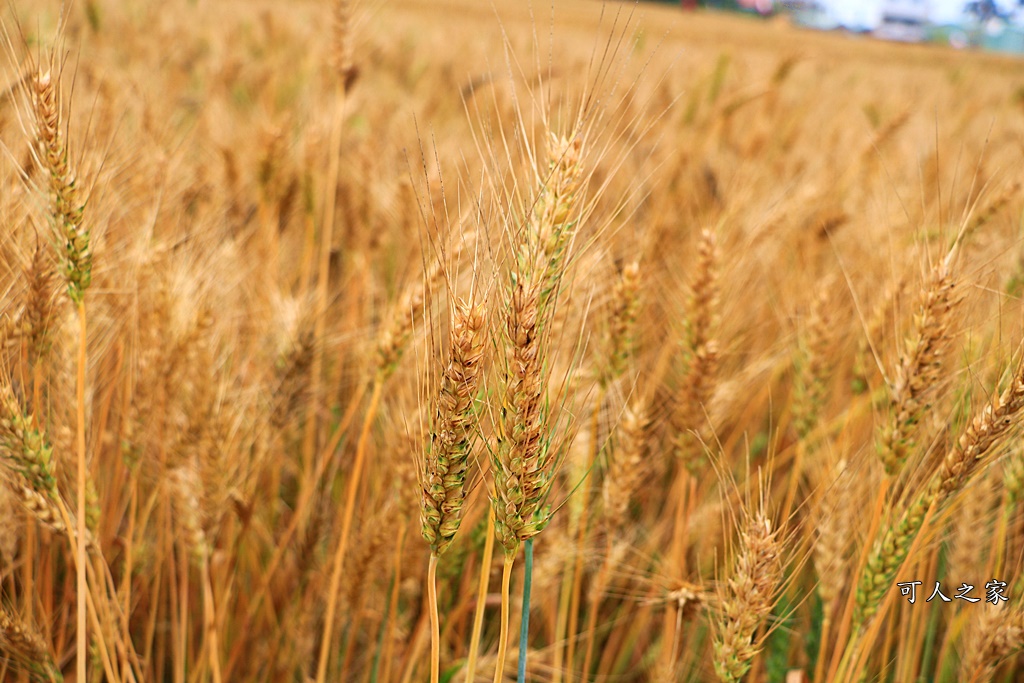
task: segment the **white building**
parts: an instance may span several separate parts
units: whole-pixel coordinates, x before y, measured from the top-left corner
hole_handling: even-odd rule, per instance
[[[887,0],[882,3],[881,10],[880,24],[874,33],[877,37],[892,40],[911,42],[917,42],[925,39],[926,31],[930,18],[930,9],[928,0]]]

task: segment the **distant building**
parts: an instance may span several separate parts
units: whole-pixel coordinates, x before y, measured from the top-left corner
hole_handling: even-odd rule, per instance
[[[875,36],[883,39],[907,42],[921,42],[926,38],[927,28],[929,24],[929,5],[927,0],[886,0],[882,5],[881,21],[878,27],[874,32]]]

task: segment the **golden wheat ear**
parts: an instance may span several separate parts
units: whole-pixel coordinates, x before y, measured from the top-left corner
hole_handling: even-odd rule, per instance
[[[702,459],[702,444],[710,434],[707,422],[707,408],[717,381],[720,352],[715,330],[719,316],[719,288],[717,236],[712,230],[701,230],[697,250],[697,263],[691,283],[687,314],[687,326],[684,342],[687,365],[678,402],[679,408],[675,417],[676,431],[674,442],[675,452],[689,472],[697,473],[705,469]]]
[[[354,41],[352,15],[353,3],[348,0],[335,0],[332,16],[332,38],[330,58],[331,64],[337,75],[343,91],[347,93],[352,89],[359,76],[359,70],[354,60]]]
[[[782,582],[784,567],[782,556],[782,542],[764,508],[746,512],[741,525],[737,552],[725,585],[719,592],[718,600],[721,612],[714,623],[714,667],[719,679],[725,683],[739,682],[750,669],[752,661],[761,649],[756,633],[767,618],[775,604]]]
[[[951,327],[960,300],[956,276],[948,259],[935,267],[921,292],[914,322],[914,332],[901,355],[902,359],[892,385],[891,412],[889,421],[882,433],[879,453],[886,471],[891,476],[898,475],[917,443],[921,418],[931,405],[944,380],[943,364],[952,345]]]
[[[449,361],[443,372],[440,390],[435,400],[432,423],[424,453],[420,476],[422,493],[421,520],[422,535],[431,547],[432,554],[440,556],[449,548],[459,528],[465,496],[466,476],[469,468],[471,447],[476,429],[475,403],[480,384],[482,369],[481,362],[485,345],[485,309],[481,306],[458,301],[453,312],[449,345]]]
[[[650,425],[646,407],[638,401],[626,407],[618,427],[618,440],[611,455],[608,470],[603,482],[604,519],[609,535],[621,534],[626,527],[628,509],[631,502],[640,489],[650,469],[649,455],[648,450],[650,446]]]
[[[9,658],[15,669],[25,672],[34,683],[62,680],[60,670],[40,631],[5,608],[0,611],[0,639],[5,657]]]

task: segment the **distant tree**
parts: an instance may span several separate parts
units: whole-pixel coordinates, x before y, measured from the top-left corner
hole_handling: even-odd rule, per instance
[[[1007,14],[1001,11],[997,4],[992,0],[978,0],[966,3],[964,8],[966,13],[974,16],[980,22],[985,22],[994,18],[1007,18]],[[1018,0],[1018,4],[1024,4],[1024,0]]]

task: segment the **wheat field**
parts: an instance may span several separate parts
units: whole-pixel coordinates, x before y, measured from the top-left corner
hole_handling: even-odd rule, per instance
[[[800,31],[784,21],[684,12],[671,5],[565,0],[547,5],[505,0],[166,0],[12,1],[3,8],[0,193],[0,508],[0,677],[12,681],[389,683],[483,681],[1016,681],[1024,630],[1024,173],[1024,71],[1010,58]]]

